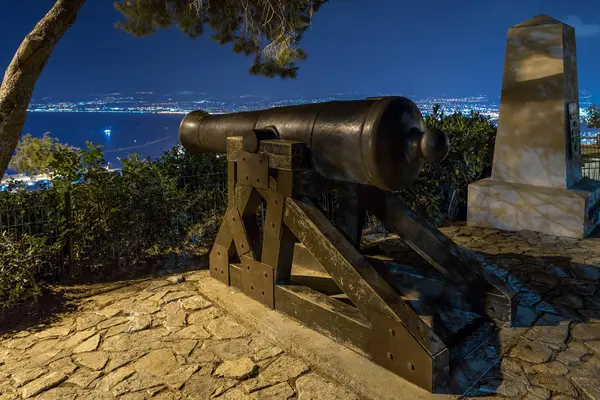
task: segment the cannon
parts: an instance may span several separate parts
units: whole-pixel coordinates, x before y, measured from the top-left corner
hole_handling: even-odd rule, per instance
[[[432,392],[446,390],[459,380],[464,386],[467,365],[457,361],[492,338],[498,324],[511,324],[516,308],[516,293],[473,256],[408,207],[396,193],[414,183],[425,164],[441,162],[450,150],[447,135],[440,130],[425,127],[421,112],[413,102],[404,97],[387,96],[353,101],[337,101],[272,108],[265,110],[215,115],[196,110],[185,116],[179,128],[180,140],[186,150],[195,153],[226,153],[228,164],[228,199],[227,210],[209,256],[210,276],[239,290],[268,307],[280,311],[360,353],[383,367]],[[363,231],[367,215],[374,215],[414,258],[404,258],[405,251],[384,255],[370,253],[363,243]],[[337,193],[338,209],[334,216],[327,214],[318,199],[332,191]],[[266,206],[265,216],[258,222],[257,211],[261,205]]]
[[[325,177],[331,179],[369,185],[386,190],[400,190],[410,186],[417,177],[425,162],[438,163],[447,155],[449,147],[447,136],[437,129],[425,129],[421,113],[415,104],[407,98],[391,96],[355,101],[338,101],[273,108],[264,110],[221,115],[210,115],[201,111],[192,112],[183,119],[180,128],[180,141],[185,148],[196,153],[207,152],[226,153],[227,137],[245,135],[253,130],[262,129],[261,136],[305,143],[310,152],[310,167]],[[250,133],[250,149],[257,144]]]

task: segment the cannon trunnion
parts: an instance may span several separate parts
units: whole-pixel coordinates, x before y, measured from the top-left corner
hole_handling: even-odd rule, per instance
[[[400,97],[384,97],[362,100],[302,105],[233,114],[213,115],[197,111],[187,115],[180,125],[180,138],[187,151],[228,153],[228,208],[210,254],[210,276],[236,288],[268,307],[282,312],[360,353],[393,372],[430,391],[459,391],[469,384],[470,366],[462,359],[493,340],[497,324],[511,324],[516,308],[516,295],[496,276],[487,272],[484,265],[404,204],[392,191],[411,186],[426,162],[440,162],[448,152],[448,139],[442,131],[425,128],[420,111],[410,100]],[[360,244],[367,213],[376,216],[386,229],[421,261],[414,264],[393,255],[372,254]],[[338,208],[334,216],[326,214],[317,199],[333,190],[337,195]],[[261,204],[266,205],[266,216],[259,225],[256,215]]]

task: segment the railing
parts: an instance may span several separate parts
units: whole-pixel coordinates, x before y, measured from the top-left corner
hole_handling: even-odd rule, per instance
[[[583,177],[595,180],[600,180],[600,135],[596,134],[584,134],[580,137],[581,143],[581,168]]]
[[[47,258],[55,264],[51,272],[56,280],[68,276],[74,267],[74,259],[78,263],[105,259],[115,259],[129,251],[158,244],[164,247],[177,246],[188,233],[190,227],[200,223],[225,210],[227,202],[226,173],[212,173],[179,177],[179,188],[189,193],[190,205],[178,208],[166,203],[161,209],[160,192],[157,201],[144,203],[144,199],[130,199],[125,195],[119,195],[119,187],[116,188],[114,204],[107,204],[107,209],[125,198],[130,203],[119,210],[104,214],[96,212],[88,212],[89,200],[70,192],[55,196],[49,191],[43,197],[31,192],[31,200],[12,201],[11,193],[4,193],[3,204],[0,209],[0,232],[5,232],[18,241],[26,235],[41,238],[46,244],[60,243],[61,250]],[[95,231],[95,240],[81,237],[90,231]],[[161,216],[163,224],[150,223],[156,216]],[[42,276],[46,271],[36,271]],[[147,242],[144,237],[157,243]],[[191,241],[196,239],[190,236]],[[96,230],[96,226],[102,227]]]

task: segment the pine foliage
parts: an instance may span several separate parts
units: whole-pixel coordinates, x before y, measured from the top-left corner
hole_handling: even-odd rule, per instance
[[[303,34],[310,25],[313,16],[327,0],[117,0],[114,5],[126,18],[116,26],[136,36],[152,35],[156,30],[176,26],[193,40],[203,34],[207,27],[212,31],[211,38],[222,45],[231,44],[233,51],[253,58],[253,63],[249,69],[251,74],[269,77],[296,78],[298,69],[297,63],[306,59],[306,52],[298,46]]]

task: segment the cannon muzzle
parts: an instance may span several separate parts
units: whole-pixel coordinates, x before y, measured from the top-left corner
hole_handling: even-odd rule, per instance
[[[438,163],[444,159],[449,149],[448,139],[445,133],[436,129],[426,130],[421,113],[416,105],[405,97],[387,96],[353,101],[337,101],[289,106],[246,112],[212,115],[202,111],[191,112],[182,121],[179,130],[180,140],[185,149],[193,153],[211,152],[225,153],[227,149],[227,137],[244,135],[249,130],[268,130],[280,139],[305,142],[309,150],[311,167],[326,178],[374,186],[386,190],[399,190],[410,186],[418,176],[425,162]]]

